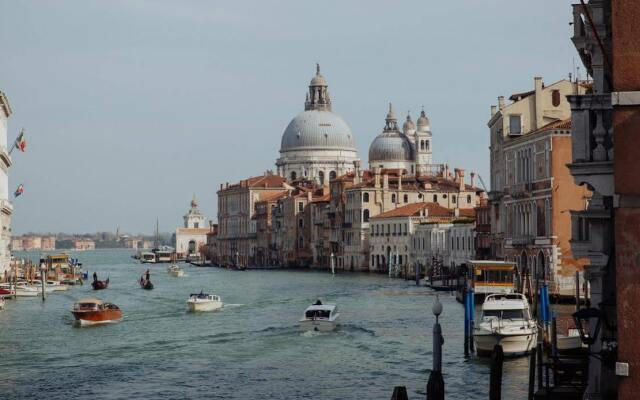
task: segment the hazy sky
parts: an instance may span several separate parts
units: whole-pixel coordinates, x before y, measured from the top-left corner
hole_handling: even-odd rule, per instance
[[[188,1],[148,0],[93,1],[87,0],[46,2],[0,0],[0,88],[8,97],[14,111],[9,123],[9,141],[24,127],[27,133],[27,153],[14,153],[9,190],[24,182],[26,192],[14,202],[13,229],[15,233],[56,231],[81,232],[122,229],[131,232],[153,232],[157,215],[162,232],[178,226],[195,192],[207,217],[216,219],[216,193],[221,182],[231,182],[275,168],[281,135],[291,118],[302,110],[307,87],[318,61],[330,86],[334,110],[351,125],[362,161],[367,163],[368,145],[382,129],[389,101],[393,102],[401,119],[410,109],[415,120],[423,104],[432,123],[434,160],[480,172],[488,186],[488,118],[497,96],[533,89],[533,77],[540,74],[548,84],[568,76],[577,55],[570,41],[571,1],[546,0],[440,1]]]

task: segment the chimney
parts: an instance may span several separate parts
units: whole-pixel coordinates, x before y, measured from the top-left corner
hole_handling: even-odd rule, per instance
[[[499,96],[498,99],[498,108],[500,111],[504,108],[505,104],[505,101],[504,96]]]
[[[389,178],[388,173],[385,173],[383,176],[383,189],[388,189],[389,187]]]
[[[473,172],[471,172],[470,175],[470,185],[475,188],[475,175],[477,175]]]
[[[449,174],[449,167],[447,163],[445,163],[443,169],[443,176],[446,180],[448,178]]]
[[[379,188],[381,187],[380,182],[380,169],[379,167],[375,167],[374,170],[375,188]]]
[[[226,190],[229,186],[229,184],[227,181],[225,184],[225,188]]]
[[[459,190],[461,191],[465,190],[465,178],[464,180],[465,174],[465,170],[463,169],[458,169],[458,176]]]
[[[307,194],[307,201],[310,202],[312,201],[312,191],[308,191]]]
[[[402,174],[399,174],[398,179],[398,191],[402,190]]]
[[[532,129],[537,129],[542,127],[544,123],[543,122],[543,111],[542,90],[544,86],[543,82],[541,77],[534,77],[535,95],[535,118],[536,126]]]
[[[220,190],[222,191],[224,187],[224,186],[221,182],[220,184]]]
[[[492,117],[496,114],[497,110],[497,109],[496,105],[491,105],[491,117]]]
[[[353,162],[354,166],[354,183],[357,184],[361,182],[360,165],[360,160],[356,160]]]

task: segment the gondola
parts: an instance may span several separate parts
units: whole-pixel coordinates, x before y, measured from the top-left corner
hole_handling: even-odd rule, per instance
[[[150,280],[146,280],[143,278],[141,278],[139,282],[140,285],[142,289],[148,290],[152,290],[154,287],[154,286]]]
[[[107,280],[102,281],[98,280],[94,280],[91,285],[94,290],[100,290],[105,289],[108,287],[109,283],[109,278],[105,279]]]

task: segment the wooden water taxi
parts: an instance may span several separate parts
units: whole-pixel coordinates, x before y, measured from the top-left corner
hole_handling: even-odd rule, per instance
[[[81,326],[88,325],[102,324],[107,323],[116,322],[122,318],[122,312],[118,306],[114,304],[105,302],[99,299],[81,299],[76,302],[72,311],[71,311],[77,321]]]

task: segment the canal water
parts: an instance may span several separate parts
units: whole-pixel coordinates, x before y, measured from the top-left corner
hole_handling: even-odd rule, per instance
[[[406,385],[411,400],[423,398],[432,361],[432,330],[435,319],[430,310],[436,294],[410,282],[378,275],[289,271],[233,271],[184,265],[187,276],[175,279],[166,273],[167,264],[150,266],[155,290],[140,290],[137,281],[146,268],[130,258],[131,252],[115,250],[76,253],[90,274],[96,271],[101,279],[111,277],[108,290],[93,292],[88,284],[49,296],[44,304],[39,297],[8,302],[0,314],[0,399],[61,399],[80,398],[103,399],[180,399],[187,398],[230,399],[389,399],[395,385]],[[489,359],[463,356],[463,308],[452,295],[439,296],[445,308],[440,318],[445,339],[443,368],[447,399],[488,399]],[[92,327],[75,328],[70,310],[75,300],[87,297],[97,297],[121,306],[125,316],[121,323]],[[304,309],[317,298],[337,303],[341,312],[339,329],[330,333],[303,333],[298,328],[298,321]],[[504,367],[503,399],[526,399],[527,381],[527,358],[506,360]],[[195,314],[185,311],[188,294],[201,290],[220,295],[226,304],[220,312]]]

